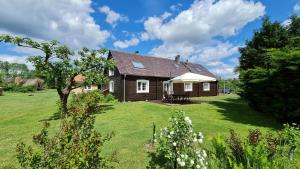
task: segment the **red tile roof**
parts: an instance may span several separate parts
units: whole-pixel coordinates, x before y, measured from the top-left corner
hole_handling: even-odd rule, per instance
[[[187,72],[191,72],[215,78],[216,76],[210,72],[205,68],[202,65],[198,64],[181,62],[180,61],[178,65],[175,60],[150,56],[144,56],[137,54],[133,53],[129,53],[111,50],[109,52],[109,57],[114,59],[116,61],[117,67],[121,75],[122,74],[140,76],[163,77],[175,77],[183,74]],[[142,68],[134,68],[132,61],[141,62],[144,66],[146,68],[140,69]]]

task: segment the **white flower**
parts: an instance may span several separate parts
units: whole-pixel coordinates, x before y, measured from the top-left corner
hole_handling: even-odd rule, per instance
[[[199,169],[200,167],[200,165],[196,165],[196,168]]]
[[[192,123],[192,122],[189,117],[185,117],[184,120],[191,125]]]
[[[173,135],[174,133],[174,131],[171,131],[170,134]]]
[[[177,162],[180,162],[182,160],[179,158],[177,158]]]
[[[194,137],[193,142],[197,142],[197,138],[195,138]]]
[[[185,162],[184,161],[180,161],[182,162],[179,162],[179,164],[181,167],[185,166]]]
[[[194,161],[192,160],[190,160],[190,164],[193,165],[194,163]]]
[[[169,135],[166,137],[171,138],[171,136]]]
[[[188,155],[184,155],[184,158],[187,159],[188,157]]]
[[[203,150],[203,156],[206,157],[207,157],[207,154],[205,150]]]
[[[155,138],[154,140],[155,144],[157,141]]]
[[[203,139],[198,139],[198,141],[200,144],[203,143]]]
[[[181,158],[184,158],[184,155],[182,153]]]
[[[173,146],[176,146],[176,142],[173,142]]]

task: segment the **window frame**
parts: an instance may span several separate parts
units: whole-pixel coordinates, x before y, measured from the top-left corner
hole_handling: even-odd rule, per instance
[[[210,91],[210,83],[208,82],[204,82],[203,85],[203,91]],[[205,88],[205,85],[207,85],[207,88]]]
[[[149,80],[140,79],[136,81],[136,92],[139,93],[149,93],[149,87],[150,83]],[[139,83],[146,83],[146,85],[145,90],[140,90],[139,89]],[[142,87],[140,88],[142,89]]]
[[[114,76],[114,70],[109,69],[108,75],[110,76]]]
[[[193,83],[191,82],[185,82],[184,85],[184,91],[187,92],[192,92],[193,90]],[[192,87],[189,89],[187,89],[186,86],[188,84]]]
[[[92,85],[85,85],[84,88],[84,90],[88,91],[92,90]]]
[[[109,81],[109,91],[110,93],[114,93],[114,81],[110,80],[112,81]]]

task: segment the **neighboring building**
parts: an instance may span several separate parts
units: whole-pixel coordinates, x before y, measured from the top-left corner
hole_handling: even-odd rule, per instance
[[[86,86],[82,86],[74,89],[72,91],[74,94],[87,92],[89,91],[98,89],[98,85],[84,85]],[[75,83],[82,84],[83,84],[85,79],[85,77],[81,75],[78,75],[73,79],[77,82]]]
[[[168,83],[170,79],[188,72],[190,72],[215,78],[217,77],[199,64],[189,63],[180,61],[180,55],[176,56],[174,60],[162,58],[146,56],[142,56],[137,53],[128,53],[110,50],[108,54],[108,59],[113,59],[116,63],[116,67],[114,71],[110,70],[107,72],[110,80],[108,85],[105,89],[111,93],[121,101],[157,100],[162,100],[166,89],[171,90],[175,94],[183,94],[189,91],[190,97],[209,96],[214,96],[218,94],[218,82],[200,83],[176,83],[172,84]]]

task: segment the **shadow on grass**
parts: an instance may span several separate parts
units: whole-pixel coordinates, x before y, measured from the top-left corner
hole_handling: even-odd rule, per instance
[[[98,110],[92,114],[94,114],[94,115],[98,114],[102,114],[106,113],[107,110],[109,110],[113,109],[113,105],[111,104],[102,104],[104,105],[100,105]],[[59,112],[54,113],[52,116],[51,116],[48,118],[40,120],[41,121],[46,121],[57,120],[61,119],[61,113]]]
[[[274,129],[279,129],[283,126],[278,122],[277,123],[276,119],[269,115],[263,114],[251,109],[245,100],[241,98],[228,98],[223,100],[217,101],[208,101],[208,103],[217,107],[217,111],[223,114],[225,120],[227,120],[239,123],[246,124],[263,127],[266,127]]]

